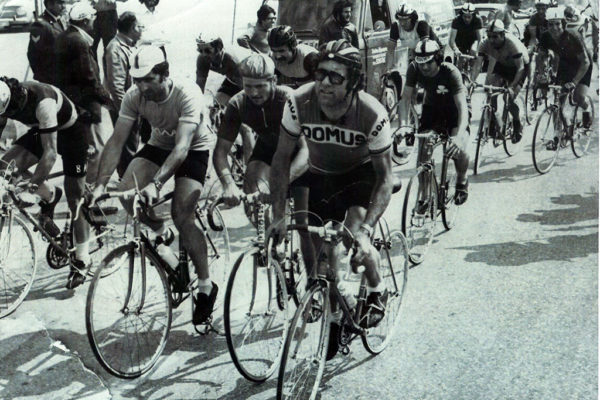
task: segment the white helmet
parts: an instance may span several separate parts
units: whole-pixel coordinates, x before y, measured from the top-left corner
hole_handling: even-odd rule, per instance
[[[471,14],[475,13],[476,10],[474,5],[472,3],[468,2],[462,5],[461,10],[462,13],[466,13]]]
[[[0,81],[0,115],[4,114],[4,113],[8,107],[11,99],[11,92],[9,87],[4,81]]]
[[[69,19],[72,21],[81,21],[87,19],[92,19],[96,15],[96,11],[89,2],[80,1],[75,3],[74,3],[69,12]]]
[[[553,20],[563,20],[565,19],[564,12],[564,7],[560,6],[558,7],[553,7],[548,9],[546,13],[546,18],[548,21]]]
[[[493,19],[495,20],[492,20],[488,27],[487,32],[492,33],[505,33],[506,31],[505,26],[502,20],[498,19]]]
[[[426,63],[433,59],[436,55],[440,54],[440,47],[437,41],[426,38],[417,43],[414,50],[415,61],[420,64],[421,63]]]

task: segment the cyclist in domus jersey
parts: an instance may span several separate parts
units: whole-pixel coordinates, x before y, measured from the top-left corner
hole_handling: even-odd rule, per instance
[[[271,51],[271,56],[275,63],[276,73],[280,84],[288,85],[293,87],[297,87],[312,80],[313,72],[318,62],[318,53],[316,49],[305,44],[299,44],[292,28],[286,25],[280,25],[270,30],[268,37],[268,41]]]
[[[460,13],[452,22],[449,41],[449,45],[456,55],[465,54],[473,56],[474,52],[472,49],[475,43],[477,48],[481,40],[481,29],[484,27],[481,19],[477,14],[474,5],[471,3],[464,3],[460,10]]]
[[[320,49],[320,61],[315,72],[316,82],[306,84],[295,90],[285,106],[277,150],[273,158],[270,181],[273,201],[273,217],[276,222],[284,217],[285,201],[289,180],[291,159],[298,140],[304,135],[309,151],[309,170],[298,179],[309,188],[309,211],[316,213],[323,220],[343,221],[344,226],[353,234],[356,250],[351,265],[364,265],[368,286],[367,308],[360,323],[365,327],[377,325],[384,315],[388,293],[378,272],[379,255],[370,242],[374,227],[388,205],[391,197],[393,182],[391,163],[391,151],[392,137],[386,110],[377,100],[363,90],[360,52],[345,39],[325,43]],[[336,247],[334,259],[331,264],[336,265],[352,244],[347,240]],[[285,227],[277,224],[273,231],[275,237],[281,241]],[[313,238],[314,249],[321,249],[321,239]],[[308,272],[314,276],[315,266],[307,264]]]
[[[176,228],[180,233],[179,239],[189,254],[198,276],[198,295],[194,297],[193,324],[204,323],[212,313],[218,287],[209,277],[206,240],[203,232],[195,223],[195,211],[204,183],[209,157],[210,140],[205,124],[205,107],[202,92],[194,82],[177,82],[169,78],[169,64],[162,50],[154,46],[143,46],[132,54],[130,71],[134,84],[124,96],[115,129],[102,154],[100,168],[92,198],[96,198],[104,192],[108,180],[115,170],[123,147],[138,117],[146,118],[152,127],[150,139],[144,147],[135,155],[118,186],[118,190],[127,190],[135,187],[136,183],[150,200],[159,198],[162,187],[172,176],[175,180],[174,194],[172,200],[171,215]],[[144,218],[144,222],[157,234],[156,245],[163,243],[167,245],[173,240],[173,233],[165,227],[164,222]],[[125,202],[126,211],[132,212],[132,202]]]
[[[85,129],[73,103],[60,89],[48,84],[36,82],[20,82],[15,79],[3,77],[0,80],[0,119],[8,118],[21,122],[30,128],[28,132],[19,138],[7,152],[2,156],[0,169],[4,169],[10,163],[14,161],[19,172],[30,179],[26,190],[40,196],[40,222],[48,234],[55,237],[61,231],[52,221],[55,207],[62,195],[62,190],[45,183],[55,163],[58,154],[62,156],[65,192],[69,208],[74,215],[79,200],[84,195],[87,166],[87,143],[85,135]],[[89,253],[89,227],[85,219],[79,218],[73,221],[74,232],[75,258],[71,264],[71,268],[66,287],[71,290],[84,282],[86,270],[90,267],[91,261]],[[37,164],[31,177],[27,169]]]
[[[461,74],[457,67],[448,62],[443,62],[443,53],[436,41],[426,39],[419,42],[414,49],[415,59],[408,67],[405,86],[400,106],[401,126],[407,126],[410,103],[417,84],[424,88],[425,94],[419,126],[419,132],[432,131],[443,134],[449,135],[452,139],[445,153],[454,160],[457,175],[455,203],[461,206],[468,198],[468,183],[467,174],[469,159],[466,151],[468,142],[468,110],[466,96],[466,89],[463,83]],[[417,165],[428,162],[431,156],[430,150],[424,145],[424,141],[419,141]],[[430,205],[424,200],[419,200],[417,213],[424,214]],[[425,197],[424,188],[428,187],[427,182],[420,182],[419,187],[424,191],[420,194]]]
[[[556,83],[564,86],[565,91],[574,89],[573,99],[583,110],[582,117],[584,126],[589,127],[593,123],[589,109],[594,106],[587,103],[587,94],[591,80],[593,63],[590,56],[580,35],[569,30],[565,29],[566,21],[561,9],[552,9],[547,12],[549,28],[541,37],[539,41],[541,51],[546,53],[551,50],[558,56],[558,65]],[[547,144],[547,149],[553,151],[557,149],[558,143],[558,137]]]
[[[472,71],[471,80],[475,82],[481,70],[484,55],[488,57],[489,61],[486,79],[486,84],[499,86],[507,85],[509,96],[508,110],[512,117],[514,130],[511,140],[514,144],[522,139],[522,127],[519,107],[516,102],[517,97],[528,75],[530,59],[525,45],[517,38],[506,31],[503,22],[499,20],[493,20],[487,30],[487,37],[481,44],[478,50],[478,56]],[[495,105],[498,99],[493,98]]]

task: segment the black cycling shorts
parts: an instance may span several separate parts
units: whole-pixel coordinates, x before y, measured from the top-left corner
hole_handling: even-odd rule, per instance
[[[260,161],[270,166],[272,162],[273,157],[276,151],[276,145],[274,146],[262,140],[258,137],[248,162],[249,163],[253,161]],[[296,156],[299,150],[299,146],[296,146],[292,153],[291,157],[292,161]]]
[[[432,130],[436,132],[450,135],[453,129],[458,127],[458,111],[455,106],[437,107],[423,103],[419,126],[419,132],[424,132]]]
[[[506,66],[497,62],[496,63],[492,72],[497,75],[504,79],[507,83],[511,83],[514,79],[517,72],[517,66]],[[525,71],[522,76],[519,82],[518,81],[519,86],[523,86],[526,79],[529,74],[530,68],[530,64],[524,64]]]
[[[225,78],[222,83],[217,92],[223,93],[229,96],[230,97],[232,97],[243,89],[243,88],[238,85],[229,79]]]
[[[178,168],[175,174],[175,179],[182,177],[193,179],[203,184],[204,184],[208,166],[209,154],[208,150],[195,151],[189,150],[186,158]],[[158,166],[162,166],[169,155],[172,151],[159,148],[158,147],[146,144],[134,157],[134,159],[140,157],[152,162]]]
[[[572,82],[576,75],[577,71],[576,69],[568,67],[564,68],[561,64],[559,66],[556,79],[558,84],[564,84],[570,82]],[[593,67],[593,63],[592,63],[582,78],[579,82],[579,84],[585,85],[589,87],[591,83],[591,79]]]
[[[347,209],[353,206],[360,206],[364,208],[368,208],[370,203],[372,191],[376,181],[376,176],[371,161],[344,174],[338,175],[321,175],[308,171],[305,173],[294,182],[294,186],[309,188],[309,196],[308,205],[309,211],[316,213],[323,221],[330,220],[334,220],[340,222],[344,220]],[[310,224],[316,224],[315,219],[311,218]]]
[[[87,152],[88,146],[86,140],[86,130],[89,126],[77,120],[74,125],[69,128],[59,131],[57,135],[57,153],[61,155],[63,166],[63,172],[65,176],[73,177],[77,178],[86,176],[87,171]],[[22,147],[40,159],[43,154],[43,148],[41,138],[42,134],[38,133],[36,128],[32,128],[14,143]]]

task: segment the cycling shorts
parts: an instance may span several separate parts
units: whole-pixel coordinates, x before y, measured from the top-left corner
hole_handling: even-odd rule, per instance
[[[59,131],[57,135],[57,153],[61,155],[63,166],[63,175],[78,178],[86,176],[87,168],[87,152],[88,146],[86,140],[86,129],[89,129],[89,125],[83,123],[78,120],[70,127]],[[18,139],[15,143],[34,155],[40,160],[44,152],[41,139],[42,134],[38,133],[36,128],[32,128],[25,134]]]
[[[186,158],[178,168],[175,174],[175,179],[182,177],[190,178],[204,184],[208,165],[209,155],[209,151],[207,150],[194,151],[190,150]],[[162,166],[169,155],[172,151],[163,149],[147,144],[133,157],[136,158],[140,157],[152,162],[158,166]]]
[[[232,97],[243,89],[241,87],[229,79],[225,78],[222,83],[217,92],[223,93],[230,97]]]
[[[309,187],[309,192],[308,209],[319,216],[323,221],[332,220],[340,222],[344,220],[346,212],[351,206],[359,206],[364,208],[368,208],[370,203],[372,191],[376,181],[376,176],[372,163],[368,162],[346,173],[339,175],[326,175],[316,174],[309,171],[305,173],[294,182],[294,186],[301,187]],[[314,218],[310,218],[310,224],[316,224],[317,222]]]
[[[493,73],[499,76],[508,83],[511,83],[514,79],[517,72],[517,67],[513,66],[508,66],[501,64],[497,62],[494,67]],[[530,68],[530,64],[525,64],[525,71],[522,76],[518,84],[522,87],[526,79],[529,74]]]
[[[578,70],[570,68],[563,68],[565,69],[559,67],[556,79],[558,84],[564,84],[570,82],[572,82]],[[592,63],[582,78],[579,82],[579,84],[585,85],[589,87],[591,83],[591,79],[593,67],[593,63]]]
[[[256,142],[253,150],[248,162],[249,163],[253,161],[260,161],[270,166],[277,147],[272,145],[260,139],[260,135]],[[297,145],[292,154],[291,159],[293,160],[296,156],[299,150]]]
[[[451,106],[447,105],[444,107],[436,107],[431,105],[423,104],[419,125],[419,132],[424,132],[432,130],[436,132],[450,135],[453,129],[458,127],[458,111],[454,105]]]

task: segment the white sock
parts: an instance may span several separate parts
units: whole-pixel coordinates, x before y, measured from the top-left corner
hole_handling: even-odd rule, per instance
[[[199,292],[209,295],[212,289],[212,282],[210,278],[206,279],[198,279],[198,286]]]
[[[77,243],[75,247],[76,247],[75,251],[76,259],[80,260],[80,261],[84,262],[85,266],[89,264],[91,260],[89,253],[89,241],[86,241],[82,243]]]

